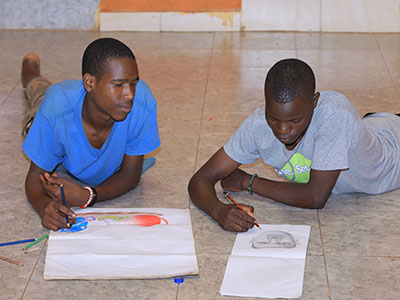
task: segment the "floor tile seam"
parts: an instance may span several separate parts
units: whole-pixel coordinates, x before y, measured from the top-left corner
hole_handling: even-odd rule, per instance
[[[332,257],[349,258],[374,258],[391,259],[399,259],[400,261],[400,255],[349,255],[343,254],[345,255],[326,254],[326,257]]]
[[[394,79],[391,71],[390,70],[384,55],[381,47],[377,38],[376,34],[374,34],[374,36],[377,42],[379,51],[382,59],[385,65],[385,67],[391,79],[392,83],[392,84],[395,88],[397,95],[398,98],[400,98],[400,93],[399,89],[398,89]]]
[[[319,3],[319,13],[318,17],[319,25],[318,23],[319,27],[319,33],[322,33],[323,29],[322,28],[322,21],[323,23],[322,19],[323,19],[322,15],[324,11],[322,7],[322,1],[324,0],[320,0],[318,1]]]
[[[179,169],[179,173],[181,174],[185,172],[192,172],[193,170],[193,168],[191,167],[187,167],[183,166],[182,168],[180,165]],[[177,169],[178,168],[174,167],[167,166],[162,168],[163,171],[177,171]],[[156,157],[157,159],[157,155],[153,155]],[[156,165],[158,161],[156,159]],[[0,155],[1,157],[1,152]]]
[[[195,159],[193,170],[193,174],[196,170],[197,166],[197,162],[199,154],[200,144],[200,139],[201,132],[203,125],[203,120],[205,108],[207,89],[208,91],[208,86],[210,78],[211,62],[213,54],[214,48],[215,38],[215,34],[214,32],[213,37],[212,45],[208,60],[207,75],[207,79],[203,90],[202,105],[200,117],[200,122],[198,130],[198,134],[196,150]],[[190,208],[190,204],[189,202],[189,206]]]
[[[318,252],[312,253],[307,253],[311,250],[307,250],[306,257],[314,257],[323,258],[323,254],[321,253],[316,253]]]
[[[34,266],[26,284],[22,294],[20,298],[20,300],[22,300],[24,297],[29,285],[36,270],[39,262],[40,258],[41,257],[43,252],[46,247],[48,240],[47,238],[44,244],[43,244],[41,249]]]
[[[342,213],[347,212],[359,212],[376,213],[398,213],[400,212],[400,208],[399,210],[378,210],[357,209],[356,208],[350,209],[329,209],[327,208],[322,211],[324,212],[338,212]]]
[[[325,253],[324,245],[323,241],[322,230],[319,213],[319,209],[316,210],[318,225],[320,235],[321,249],[324,262],[325,273],[329,300],[331,300],[331,291],[329,281],[328,271],[327,264],[327,259]]]
[[[314,49],[316,48],[310,49],[302,49],[300,48],[295,50],[299,53],[303,52],[307,54],[311,54],[315,52],[322,53],[322,54],[331,53],[339,54],[343,55],[348,54],[356,54],[361,52],[364,53],[370,53],[368,54],[375,53],[378,57],[378,55],[381,56],[381,52],[379,48],[377,49],[372,50],[356,49]],[[330,66],[330,68],[337,69],[349,69],[344,66],[337,64],[338,65],[334,65]],[[322,60],[318,60],[318,64],[320,61]]]
[[[19,83],[18,81],[16,84],[7,95],[4,100],[0,105],[0,107],[2,107],[10,97],[10,96],[14,91],[17,87]]]
[[[50,40],[54,37],[55,33],[55,32],[54,30],[48,39],[45,44],[42,48],[42,50],[48,49],[50,46]]]
[[[193,175],[196,171],[198,158],[199,156],[200,142],[201,138],[200,138],[203,125],[203,120],[205,108],[207,89],[210,78],[211,62],[213,54],[215,39],[215,34],[214,32],[213,37],[211,49],[208,60],[207,75],[207,77],[203,91],[201,114],[200,115],[200,123],[198,129],[197,137],[197,141],[195,157],[192,173]],[[188,208],[190,209],[192,206],[192,202],[189,196]]]
[[[306,211],[303,209],[287,207],[283,207],[281,208],[265,208],[269,211],[277,212],[284,211],[285,211],[297,212],[302,213]],[[264,205],[265,203],[260,200],[256,199],[258,200],[252,200],[258,202],[258,205]],[[310,211],[310,215],[312,212],[313,211]],[[250,199],[249,197],[248,199]],[[245,200],[244,198],[243,200]],[[307,210],[306,212],[308,212]]]

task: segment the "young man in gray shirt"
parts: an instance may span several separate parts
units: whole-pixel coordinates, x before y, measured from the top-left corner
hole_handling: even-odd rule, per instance
[[[376,113],[361,119],[355,108],[345,96],[335,92],[315,92],[315,79],[312,69],[305,63],[297,59],[285,59],[275,64],[268,72],[265,83],[265,108],[257,108],[244,122],[224,147],[220,149],[198,170],[189,183],[189,194],[196,205],[214,218],[224,229],[232,231],[246,231],[254,225],[253,207],[243,204],[246,214],[235,206],[222,203],[217,199],[214,187],[216,182],[220,180],[223,189],[233,191],[247,191],[251,194],[255,193],[289,205],[306,208],[323,208],[331,193],[359,192],[371,194],[377,194],[400,188],[400,119],[397,115],[385,113]],[[287,181],[280,182],[262,178],[256,174],[250,175],[238,168],[242,164],[254,163],[259,157]]]

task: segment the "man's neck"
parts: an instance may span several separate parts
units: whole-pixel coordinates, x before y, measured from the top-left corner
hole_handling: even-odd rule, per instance
[[[100,111],[95,103],[89,99],[88,95],[86,95],[84,101],[82,108],[82,121],[89,126],[97,131],[106,131],[110,129],[113,125],[115,121],[111,118],[110,117],[105,115],[102,111]]]
[[[110,132],[115,121],[108,116],[101,112],[94,103],[89,100],[86,95],[82,108],[82,124],[87,138],[90,144],[99,150],[107,139]]]

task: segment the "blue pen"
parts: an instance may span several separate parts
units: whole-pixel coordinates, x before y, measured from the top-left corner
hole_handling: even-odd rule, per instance
[[[62,199],[63,205],[66,206],[65,194],[64,193],[63,185],[61,183],[60,187]],[[69,218],[67,214],[66,215],[66,222],[68,227],[70,227]]]
[[[25,239],[27,240],[12,241],[10,242],[0,243],[0,246],[14,245],[15,244],[26,243],[35,241],[35,239]]]

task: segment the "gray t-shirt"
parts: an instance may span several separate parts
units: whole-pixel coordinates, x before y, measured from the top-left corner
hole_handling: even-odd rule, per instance
[[[224,147],[225,153],[234,160],[242,164],[250,164],[260,158],[267,164],[274,168],[279,175],[291,181],[302,183],[308,183],[311,169],[320,170],[342,170],[332,193],[358,192],[377,194],[400,188],[400,117],[393,114],[379,113],[361,119],[352,103],[344,96],[336,92],[321,92],[318,104],[314,111],[312,119],[306,133],[293,150],[288,150],[274,135],[266,121],[264,108],[257,108],[244,122]]]

